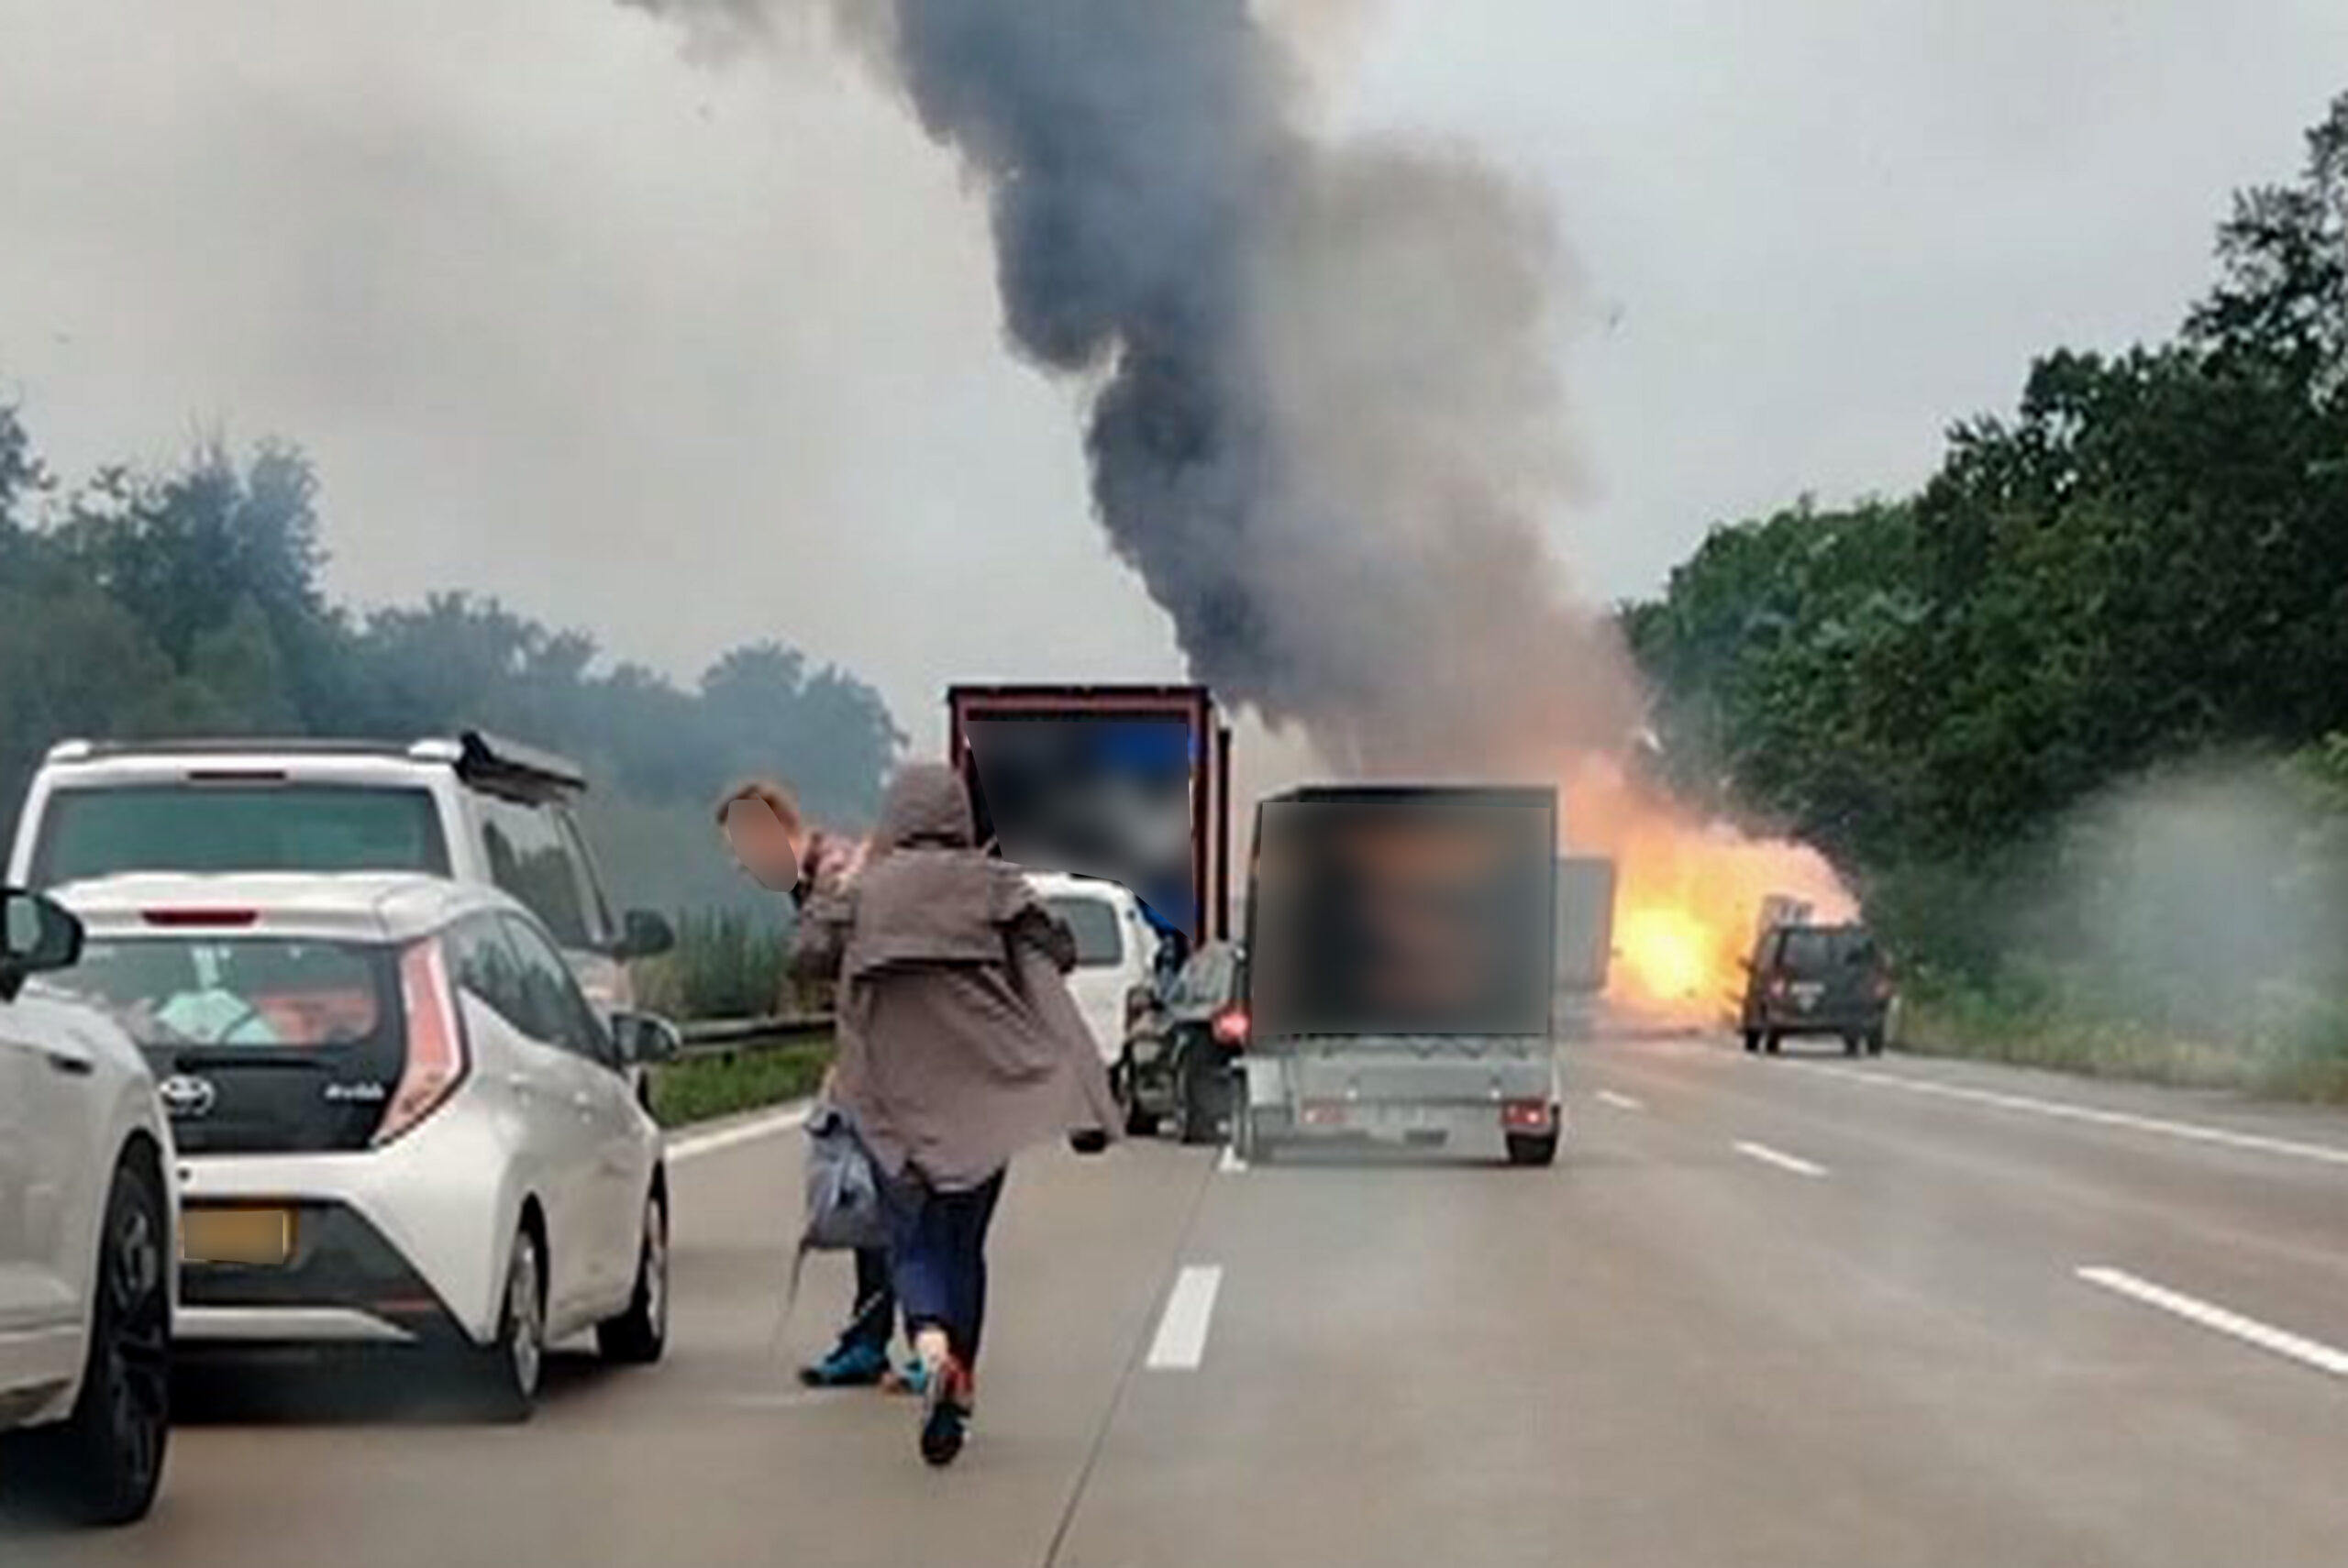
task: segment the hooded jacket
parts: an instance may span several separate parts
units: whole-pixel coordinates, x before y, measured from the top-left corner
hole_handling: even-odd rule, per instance
[[[847,889],[812,895],[803,910],[793,964],[804,977],[837,978],[840,1055],[834,1094],[851,1113],[878,1165],[893,1178],[910,1168],[939,1190],[964,1190],[985,1182],[1022,1149],[1080,1130],[1114,1131],[1120,1121],[1105,1071],[1063,977],[1075,960],[1073,941],[1014,867],[977,849],[969,799],[959,778],[940,765],[906,767],[891,784],[866,867]]]

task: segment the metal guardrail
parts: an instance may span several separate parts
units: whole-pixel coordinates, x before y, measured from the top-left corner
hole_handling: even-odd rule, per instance
[[[776,1015],[741,1019],[701,1021],[679,1025],[683,1045],[681,1059],[689,1060],[722,1057],[804,1043],[832,1033],[836,1019],[829,1013]]]

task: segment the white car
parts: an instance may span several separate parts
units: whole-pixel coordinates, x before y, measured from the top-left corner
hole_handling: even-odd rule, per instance
[[[648,1364],[662,1355],[668,1322],[668,1198],[661,1134],[630,1083],[632,1068],[675,1054],[674,1027],[643,1014],[596,1015],[544,925],[517,901],[495,890],[421,876],[119,876],[59,889],[89,927],[74,985],[122,1020],[153,1066],[181,1155],[183,1207],[179,1333],[183,1344],[390,1345],[436,1349],[462,1370],[493,1418],[524,1419],[533,1408],[548,1344],[593,1329],[608,1359]]]
[[[139,872],[425,872],[501,889],[522,901],[548,927],[591,998],[608,1010],[634,1006],[626,961],[666,952],[675,939],[667,920],[653,911],[631,910],[615,919],[598,867],[573,809],[588,782],[576,763],[508,740],[472,732],[402,745],[322,740],[190,740],[135,743],[65,740],[51,748],[28,790],[10,855],[8,880],[35,889]]]
[[[83,948],[81,924],[52,901],[19,889],[0,889],[0,1498],[89,1524],[127,1524],[147,1514],[159,1485],[167,1449],[176,1217],[172,1143],[147,1066],[132,1042],[103,1014],[51,993],[40,978],[72,967]]]
[[[1067,978],[1070,990],[1106,1064],[1115,1071],[1123,1061],[1132,998],[1136,988],[1146,988],[1152,980],[1158,937],[1134,892],[1113,882],[1068,874],[1032,872],[1026,878],[1053,913],[1068,925],[1075,938],[1077,964]]]

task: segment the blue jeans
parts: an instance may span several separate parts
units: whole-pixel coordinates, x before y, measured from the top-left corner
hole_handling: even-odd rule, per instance
[[[897,1298],[892,1286],[890,1255],[884,1249],[858,1250],[855,1254],[855,1305],[850,1321],[840,1334],[835,1355],[863,1349],[886,1356],[897,1312]]]
[[[887,1184],[885,1195],[892,1235],[892,1268],[909,1333],[934,1327],[945,1331],[955,1357],[967,1368],[976,1367],[983,1328],[987,1289],[986,1239],[1006,1176],[1001,1170],[978,1187],[956,1192],[936,1191],[911,1169]]]

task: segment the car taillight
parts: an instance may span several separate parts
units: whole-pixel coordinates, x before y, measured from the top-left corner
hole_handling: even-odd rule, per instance
[[[1546,1131],[1552,1125],[1553,1109],[1548,1101],[1540,1099],[1512,1099],[1504,1102],[1501,1110],[1503,1126],[1512,1131]]]
[[[400,958],[400,978],[407,1036],[406,1061],[399,1082],[372,1142],[378,1148],[406,1133],[446,1102],[464,1077],[468,1063],[466,1047],[440,943],[429,938],[407,949]]]
[[[1877,999],[1889,1001],[1895,994],[1895,986],[1891,977],[1887,975],[1878,977],[1875,981],[1874,993]]]
[[[1784,997],[1789,989],[1789,981],[1783,973],[1770,975],[1767,983],[1767,991],[1773,997]]]
[[[1245,1044],[1248,1038],[1250,1019],[1243,1009],[1232,1008],[1217,1013],[1212,1021],[1211,1032],[1217,1043],[1226,1047],[1235,1047]]]

